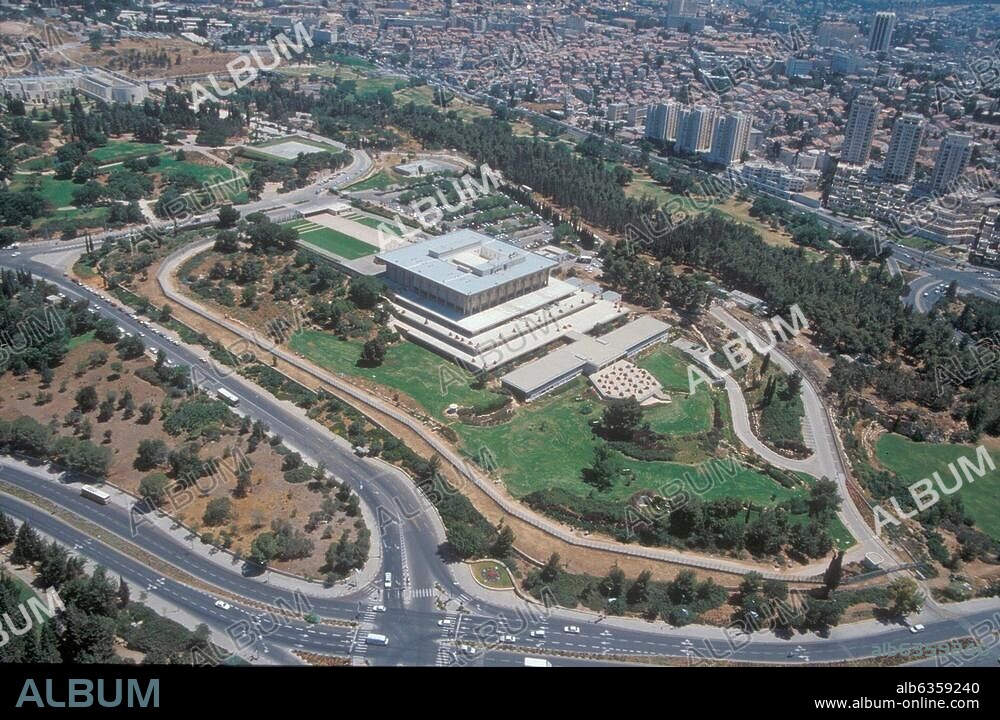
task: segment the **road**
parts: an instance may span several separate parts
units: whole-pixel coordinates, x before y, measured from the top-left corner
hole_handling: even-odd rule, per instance
[[[601,655],[682,655],[689,652],[705,654],[703,633],[713,633],[715,650],[729,644],[720,632],[697,627],[694,631],[673,631],[635,621],[608,620],[606,624],[592,622],[593,618],[573,611],[558,611],[546,616],[554,631],[544,640],[528,640],[527,631],[543,621],[530,619],[545,611],[529,605],[517,610],[487,598],[468,596],[454,581],[451,569],[436,552],[444,531],[435,512],[427,510],[406,476],[372,461],[357,458],[346,444],[319,426],[306,422],[297,409],[269,397],[234,375],[214,380],[241,398],[240,409],[264,420],[290,444],[311,458],[321,460],[357,492],[367,507],[389,509],[397,519],[382,527],[382,559],[400,582],[387,593],[371,594],[372,590],[337,598],[310,597],[318,614],[335,619],[359,618],[359,638],[374,630],[390,637],[389,647],[352,645],[355,656],[376,664],[447,664],[448,647],[457,642],[494,642],[502,627],[519,639],[514,644],[532,651],[586,652]],[[271,605],[280,594],[258,578],[244,576],[238,567],[225,570],[197,556],[187,544],[144,525],[135,539],[131,539],[127,512],[85,502],[73,485],[43,481],[12,470],[9,464],[0,473],[8,482],[28,488],[117,534],[176,567],[235,596]],[[753,642],[734,652],[734,657],[770,662],[806,662],[802,658],[788,657],[790,641],[756,636]],[[796,641],[810,648],[807,657],[841,659],[865,654],[870,649],[866,638],[852,643],[830,642],[812,635]],[[150,346],[163,349],[171,361],[201,368],[200,352],[153,336],[148,339]],[[65,281],[58,272],[28,256],[21,256],[18,266],[56,281],[69,297],[81,297],[87,292]],[[23,506],[5,497],[0,505],[11,515],[36,522],[47,534],[56,520],[44,512],[27,513]],[[471,612],[453,632],[436,624],[447,616],[457,618],[457,599],[439,610],[437,585],[448,598],[461,598]],[[932,617],[923,623],[943,638],[963,633],[967,621]],[[171,599],[191,608],[192,614],[215,611],[206,605],[205,595],[189,596],[177,589]],[[129,577],[150,578],[112,558],[103,547],[97,561]],[[149,331],[126,314],[97,300],[103,310],[132,332]],[[330,639],[312,645],[299,636],[303,648],[343,655],[343,642]],[[900,627],[880,626],[874,630],[890,637],[905,637]],[[575,623],[582,631],[572,637],[560,628]],[[424,510],[404,520],[399,507]],[[92,548],[76,539],[73,543],[89,558]],[[387,606],[385,614],[371,611],[375,602]]]
[[[465,611],[390,607],[383,613],[372,613],[370,607],[363,609],[362,618],[372,618],[368,631],[328,625],[313,626],[289,617],[256,631],[255,651],[266,645],[342,656],[352,653],[372,664],[411,665],[499,664],[506,663],[497,653],[544,656],[550,653],[584,655],[594,660],[664,656],[719,659],[777,663],[833,662],[872,655],[876,645],[912,642],[915,637],[899,624],[874,622],[834,629],[828,639],[814,635],[727,635],[718,629],[692,626],[679,629],[614,618],[601,621],[574,611],[547,610],[540,606],[499,607],[485,600],[470,602]],[[247,621],[271,611],[233,601],[231,610],[214,607],[215,596],[151,571],[118,550],[94,540],[61,519],[20,500],[0,493],[0,510],[31,525],[152,594],[166,598],[212,626],[233,628],[233,636],[251,635]],[[996,604],[977,603],[955,608],[945,616],[922,620],[927,628],[918,639],[927,644],[965,635],[976,622],[1000,628],[1000,612]],[[277,609],[279,595],[232,570],[225,579],[213,578],[212,584],[225,583],[228,591],[238,590],[249,599]],[[107,509],[80,498],[73,512],[116,533],[128,519],[123,509]],[[142,534],[132,541],[143,550],[159,552],[170,563],[183,563],[188,552],[182,543]],[[324,617],[357,618],[358,604],[348,597],[328,601],[308,595],[312,611]],[[61,492],[47,492],[47,484],[36,483],[34,490],[49,495],[60,504],[78,496],[70,485]],[[364,638],[371,630],[388,636],[389,646],[365,646]],[[18,472],[5,463],[0,472],[1,479],[19,484]],[[463,645],[479,647],[474,655],[459,649]],[[545,637],[531,638],[531,631],[545,631]],[[295,598],[285,597],[284,602],[296,608]],[[514,637],[509,643],[500,640],[505,634]],[[566,661],[555,657],[553,665]],[[225,575],[214,568],[212,575]]]
[[[826,477],[836,482],[841,500],[840,517],[857,542],[848,553],[851,557],[868,553],[875,553],[884,558],[896,560],[895,554],[875,535],[852,500],[847,488],[848,472],[838,445],[835,427],[823,402],[819,391],[807,374],[799,372],[803,378],[801,394],[805,413],[803,428],[812,439],[813,454],[810,459],[811,474],[817,477]],[[754,339],[748,346],[764,348],[770,344],[716,303],[710,310],[710,314],[727,328],[745,339],[752,335]],[[787,374],[799,370],[795,363],[776,345],[771,351],[772,360]],[[759,454],[765,451],[775,454],[750,432],[750,438],[740,438]],[[736,406],[734,405],[734,421],[736,416]],[[747,410],[743,402],[743,414]],[[734,385],[734,380],[727,378]]]

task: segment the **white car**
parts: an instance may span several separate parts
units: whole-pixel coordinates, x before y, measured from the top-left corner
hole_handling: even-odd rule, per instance
[[[925,626],[921,624],[908,625],[910,633],[918,633],[924,630]]]
[[[230,604],[222,600],[218,600],[215,602],[215,606],[224,610],[229,610],[233,607]]]
[[[500,636],[500,643],[515,643],[517,638],[513,635],[506,634]]]
[[[387,608],[383,605],[376,605],[371,608],[375,612],[383,613],[387,611]]]
[[[564,626],[564,632],[572,634],[580,634],[580,627],[573,625]]]
[[[546,634],[544,630],[534,630],[529,633],[532,638],[544,638]]]
[[[477,650],[474,646],[463,644],[458,646],[458,650],[468,655],[476,655]]]
[[[451,619],[446,618],[438,621],[438,626],[443,627],[448,627],[452,626],[453,623]]]

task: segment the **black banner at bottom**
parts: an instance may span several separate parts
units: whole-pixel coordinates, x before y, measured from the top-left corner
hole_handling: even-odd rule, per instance
[[[848,668],[760,667],[701,668],[637,666],[576,668],[591,674],[586,685],[561,673],[507,672],[499,685],[496,676],[482,667],[456,675],[443,668],[104,666],[46,666],[0,665],[0,717],[63,717],[68,710],[91,709],[105,715],[125,712],[142,716],[199,718],[220,713],[246,712],[250,718],[272,710],[305,715],[316,712],[359,713],[406,711],[474,715],[487,697],[492,714],[526,692],[533,712],[546,708],[563,713],[578,708],[591,715],[597,703],[642,700],[647,713],[653,700],[665,712],[739,710],[770,705],[782,714],[809,712],[832,714],[865,710],[884,711],[987,712],[997,716],[995,667],[968,667],[946,673],[940,668]]]

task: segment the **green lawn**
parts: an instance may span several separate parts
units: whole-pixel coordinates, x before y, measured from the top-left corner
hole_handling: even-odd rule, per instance
[[[877,458],[881,464],[893,471],[910,484],[929,477],[937,470],[945,482],[954,481],[947,465],[963,455],[976,464],[974,447],[943,443],[918,443],[896,434],[884,434],[879,439],[876,449]],[[985,477],[975,479],[974,483],[965,483],[957,493],[969,514],[974,518],[978,528],[1000,541],[1000,469],[986,473]],[[995,463],[1000,467],[1000,454],[991,453]]]
[[[93,149],[87,156],[99,164],[106,164],[123,161],[135,157],[142,157],[163,152],[164,147],[160,144],[139,143],[128,141],[109,141],[107,145]]]
[[[942,247],[940,244],[928,239],[914,236],[907,236],[895,241],[902,245],[920,251],[931,251]]]
[[[668,390],[679,390],[687,392],[689,388],[688,369],[690,362],[680,350],[668,345],[662,344],[657,346],[655,350],[639,359],[637,365],[647,370]]]
[[[384,218],[378,218],[365,215],[352,218],[354,221],[377,230],[381,228],[384,232],[388,232],[399,237],[400,232],[398,225],[394,219]]]
[[[604,405],[587,393],[588,382],[581,377],[557,391],[519,409],[508,423],[489,427],[477,427],[459,424],[453,427],[463,441],[463,449],[472,456],[478,456],[487,449],[496,460],[500,475],[513,495],[520,497],[537,490],[557,487],[584,498],[592,489],[582,481],[581,472],[592,463],[594,447],[601,441],[592,432],[590,421],[600,419]],[[635,473],[631,484],[619,483],[606,493],[600,493],[599,498],[615,500],[624,499],[642,489],[661,489],[669,481],[677,479],[695,488],[704,480],[697,475],[701,463],[647,462],[625,458],[623,463]],[[772,480],[748,468],[743,468],[731,479],[710,488],[701,496],[706,499],[725,496],[749,497],[763,504],[788,498],[793,493]],[[688,420],[691,425],[708,426],[712,415],[703,413]],[[710,393],[700,393],[708,399],[711,411]]]
[[[476,390],[467,385],[473,380],[472,376],[460,370],[455,364],[416,344],[404,341],[391,346],[382,365],[376,368],[364,368],[356,365],[361,353],[362,343],[357,341],[342,341],[330,333],[307,330],[294,334],[289,343],[290,347],[317,364],[330,370],[358,377],[363,377],[407,394],[417,402],[430,414],[444,419],[444,411],[449,404],[473,405],[496,397],[487,390]],[[462,375],[467,382],[455,382]]]
[[[46,200],[52,210],[72,205],[72,194],[74,190],[81,186],[74,183],[70,180],[57,180],[50,176],[40,175],[32,176],[17,176],[11,186],[11,190],[23,190],[35,188],[38,193]]]
[[[315,246],[321,249],[347,259],[357,259],[378,252],[377,248],[354,237],[330,228],[316,225],[306,221],[299,220],[283,223],[285,225],[294,227],[299,230],[299,237],[301,241]]]
[[[50,156],[40,156],[27,159],[17,164],[16,170],[28,172],[39,171],[50,169],[53,165],[53,158]]]
[[[390,186],[400,184],[409,184],[412,180],[386,170],[382,170],[357,183],[348,186],[348,190],[353,191],[376,190],[383,190]]]
[[[71,337],[68,344],[70,350],[94,340],[95,336],[95,332],[92,330],[77,336]]]
[[[651,406],[645,409],[644,418],[649,421],[652,429],[659,433],[670,435],[682,435],[705,432],[711,429],[713,404],[711,392],[703,388],[704,392],[696,392],[693,396],[685,393],[671,394],[671,404]]]

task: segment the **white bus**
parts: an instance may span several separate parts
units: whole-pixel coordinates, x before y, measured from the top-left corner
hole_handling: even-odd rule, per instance
[[[231,406],[235,406],[239,403],[239,399],[236,395],[224,388],[219,388],[217,391],[217,395],[219,399]]]
[[[107,505],[111,502],[111,496],[107,493],[91,485],[83,485],[81,488],[81,496],[96,502]]]
[[[545,659],[540,658],[524,657],[524,666],[529,667],[552,667],[551,662]]]
[[[389,644],[388,638],[384,635],[373,633],[369,633],[366,638],[365,643],[371,645],[380,645],[385,646]]]

